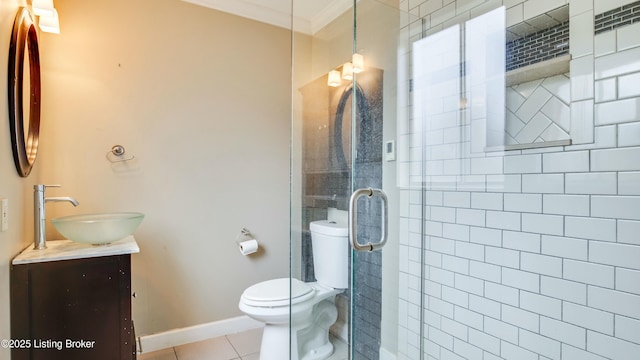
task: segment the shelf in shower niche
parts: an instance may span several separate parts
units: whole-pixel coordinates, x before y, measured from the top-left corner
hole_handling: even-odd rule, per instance
[[[571,55],[570,54],[519,68],[506,72],[506,85],[507,87],[539,79],[550,77],[556,75],[568,73],[570,70],[570,65]]]

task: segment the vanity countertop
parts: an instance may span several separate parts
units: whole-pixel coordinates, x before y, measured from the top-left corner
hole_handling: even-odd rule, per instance
[[[132,234],[122,239],[107,245],[92,245],[79,243],[68,240],[59,240],[47,241],[47,249],[41,250],[33,250],[33,244],[31,244],[12,260],[12,264],[15,265],[67,260],[117,255],[131,254],[141,252],[137,243]]]

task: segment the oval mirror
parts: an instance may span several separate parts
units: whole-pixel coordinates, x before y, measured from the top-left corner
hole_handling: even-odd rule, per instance
[[[336,112],[334,134],[334,140],[337,164],[339,169],[350,169],[353,164],[352,154],[350,150],[353,136],[352,131],[351,121],[343,122],[344,114],[352,114],[352,107],[353,103],[352,96],[355,88],[351,85],[344,90],[339,101]],[[369,107],[369,102],[365,96],[363,91],[359,84],[355,83],[356,108],[355,131],[356,150],[359,155],[364,153],[363,147],[369,139],[362,139],[361,136],[366,136],[371,131],[361,131],[362,127],[370,126],[371,118]]]
[[[8,86],[10,132],[14,162],[19,175],[25,178],[30,173],[36,158],[39,139],[41,94],[39,52],[37,34],[32,15],[27,8],[21,7],[15,17],[9,51]]]

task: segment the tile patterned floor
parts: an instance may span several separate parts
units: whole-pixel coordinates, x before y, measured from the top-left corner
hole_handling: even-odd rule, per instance
[[[149,353],[143,353],[138,355],[138,360],[259,360],[259,353],[262,334],[262,329],[257,329],[206,340]],[[327,360],[340,360],[347,359],[347,347],[345,343],[339,340],[331,339],[335,347],[334,354]]]

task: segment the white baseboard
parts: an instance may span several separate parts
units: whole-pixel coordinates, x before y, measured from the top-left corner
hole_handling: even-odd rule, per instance
[[[241,316],[232,318],[183,328],[175,329],[155,334],[142,336],[138,338],[138,351],[141,353],[146,353],[173,347],[217,337],[263,327],[263,324],[246,316]]]
[[[384,348],[382,346],[379,351],[380,355],[379,359],[382,360],[396,360],[397,358],[395,354],[393,354]]]

